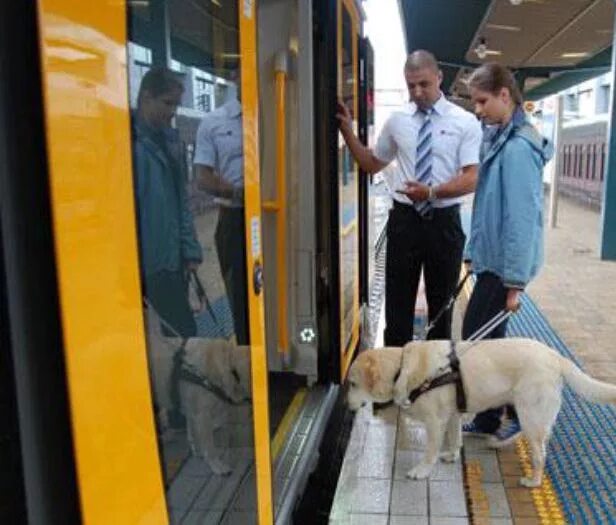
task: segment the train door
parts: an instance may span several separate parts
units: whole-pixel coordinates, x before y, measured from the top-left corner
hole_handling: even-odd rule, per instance
[[[18,54],[11,97],[2,96],[2,151],[12,151],[2,176],[3,283],[15,283],[5,287],[10,330],[2,332],[2,343],[9,343],[11,360],[2,360],[2,376],[11,365],[19,423],[27,513],[34,522],[84,523],[272,523],[273,515],[263,301],[255,2],[195,0],[107,1],[92,3],[41,0],[36,9],[19,8],[32,24],[23,31],[10,30],[16,41],[25,41]],[[26,107],[30,117],[27,141],[16,115]],[[30,193],[37,208],[20,207]],[[23,224],[30,224],[34,236],[24,237]]]
[[[317,218],[317,300],[319,333],[323,336],[319,350],[319,373],[339,383],[344,379],[358,343],[361,317],[359,296],[360,272],[359,241],[359,174],[358,167],[339,133],[336,117],[336,100],[344,101],[354,117],[354,129],[358,134],[359,88],[359,55],[358,50],[363,13],[358,3],[352,0],[338,0],[334,2],[319,0],[314,2],[315,107],[315,118],[319,124],[315,128],[315,140],[316,192],[320,201],[321,212]]]

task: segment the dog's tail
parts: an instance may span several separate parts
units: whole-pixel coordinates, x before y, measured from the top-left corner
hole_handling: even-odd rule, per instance
[[[561,368],[563,376],[568,385],[578,394],[590,401],[601,403],[616,403],[616,385],[611,384],[594,379],[582,371],[572,362],[568,359],[561,357]]]

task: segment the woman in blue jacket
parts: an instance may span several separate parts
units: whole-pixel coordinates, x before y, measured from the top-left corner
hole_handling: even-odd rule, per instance
[[[144,75],[140,87],[134,124],[133,160],[136,184],[141,265],[145,295],[159,315],[166,323],[162,330],[168,335],[187,337],[196,336],[196,324],[188,300],[186,272],[197,268],[202,260],[202,250],[195,233],[192,214],[189,210],[181,142],[177,131],[171,127],[171,122],[183,94],[183,85],[176,74],[165,68],[153,68]]]
[[[508,69],[496,63],[487,63],[475,70],[468,82],[476,114],[486,126],[480,157],[480,167],[473,208],[469,244],[466,251],[477,280],[464,317],[462,334],[465,339],[501,310],[515,311],[519,306],[519,295],[537,273],[543,261],[543,167],[553,154],[551,144],[528,122],[522,109],[522,98],[514,77]],[[493,446],[504,446],[519,437],[521,428],[513,407],[508,407],[509,419],[504,423],[505,407],[478,414],[470,425],[465,425],[465,431],[491,435],[490,442]],[[505,321],[493,330],[487,337],[496,338],[505,337],[506,325]]]

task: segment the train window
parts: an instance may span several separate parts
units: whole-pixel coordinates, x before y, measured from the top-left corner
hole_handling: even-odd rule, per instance
[[[128,0],[129,33],[128,62],[132,125],[133,159],[142,282],[148,343],[148,357],[162,468],[171,523],[218,523],[229,517],[243,523],[254,523],[256,500],[250,370],[244,214],[244,161],[238,13],[238,0],[159,0],[147,2]]]

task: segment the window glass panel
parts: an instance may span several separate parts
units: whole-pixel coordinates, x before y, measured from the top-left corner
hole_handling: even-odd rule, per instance
[[[141,269],[148,339],[148,356],[160,454],[171,523],[255,523],[257,519],[253,444],[244,216],[244,174],[238,16],[238,0],[129,0],[129,29],[128,60],[134,172]]]

